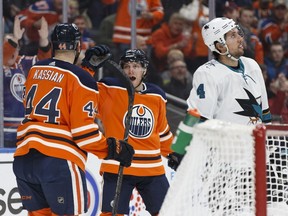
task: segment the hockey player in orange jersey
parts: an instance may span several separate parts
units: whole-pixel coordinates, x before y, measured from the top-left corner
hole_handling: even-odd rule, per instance
[[[118,207],[118,215],[129,214],[129,202],[133,189],[136,188],[140,194],[146,206],[146,210],[152,215],[157,215],[161,206],[169,185],[165,172],[161,156],[175,155],[170,148],[173,138],[169,125],[166,118],[166,96],[164,91],[154,84],[144,82],[144,79],[147,74],[147,67],[149,63],[145,54],[141,49],[133,49],[125,52],[120,61],[120,66],[129,77],[135,89],[135,93],[134,102],[128,140],[135,150],[135,154],[130,167],[124,169],[124,174]],[[123,137],[124,131],[124,120],[127,113],[127,108],[128,100],[125,86],[116,78],[106,77],[98,82],[99,94],[100,95],[98,109],[106,136],[112,136],[118,138]],[[119,162],[112,160],[104,160],[101,166],[101,172],[103,175],[104,181],[102,205],[102,211],[101,216],[111,215],[112,208],[111,203],[114,197],[117,179],[117,174],[119,167]],[[110,51],[106,46],[100,45],[87,50],[82,66],[96,70],[96,58]],[[177,157],[172,157],[175,159],[174,164],[177,163]]]
[[[115,159],[126,167],[130,166],[134,151],[132,147],[126,142],[110,137],[106,139],[99,130],[95,118],[98,102],[98,92],[96,82],[88,73],[74,64],[78,57],[80,50],[80,32],[75,24],[58,24],[51,35],[52,40],[54,57],[37,62],[30,70],[25,85],[23,102],[25,109],[25,117],[17,131],[17,146],[14,156],[13,168],[16,178],[24,209],[28,210],[30,216],[80,215],[86,212],[88,199],[85,175],[85,165],[88,151],[103,159]]]

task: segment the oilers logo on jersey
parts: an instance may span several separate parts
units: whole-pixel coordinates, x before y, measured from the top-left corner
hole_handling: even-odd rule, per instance
[[[138,104],[133,106],[132,114],[130,122],[130,131],[129,129],[130,136],[132,136],[139,139],[144,138],[146,138],[150,136],[154,126],[154,117],[152,111],[146,106],[142,104]],[[126,114],[123,120],[123,124],[126,117]]]
[[[26,79],[24,75],[19,73],[15,73],[12,78],[11,77],[10,88],[12,94],[15,98],[16,99],[20,102],[22,102],[23,90]]]

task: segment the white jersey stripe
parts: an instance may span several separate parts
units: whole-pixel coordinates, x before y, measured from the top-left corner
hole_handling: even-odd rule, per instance
[[[160,162],[147,164],[133,163],[132,163],[130,167],[135,168],[153,168],[163,166],[163,162],[162,161]],[[107,164],[115,165],[119,165],[120,163],[118,161],[112,160],[103,160],[102,163]]]
[[[31,125],[27,127],[23,130],[17,132],[17,136],[21,136],[26,133],[27,133],[27,131],[31,129],[35,129],[38,130],[43,131],[44,134],[47,134],[47,132],[55,133],[68,136],[68,137],[72,137],[72,134],[69,132],[65,130],[61,129],[57,129],[49,127],[42,126],[36,125]]]
[[[44,140],[37,137],[29,137],[29,138],[24,140],[22,143],[17,146],[17,149],[19,149],[24,146],[31,141],[35,141],[42,144],[43,145],[52,148],[57,149],[61,149],[71,153],[72,154],[78,157],[82,162],[84,165],[86,162],[86,161],[84,157],[72,148],[69,147],[61,144],[58,144],[54,142],[49,142]]]

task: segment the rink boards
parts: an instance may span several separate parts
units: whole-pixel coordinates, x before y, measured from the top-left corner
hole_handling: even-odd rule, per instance
[[[0,172],[1,176],[0,181],[0,215],[11,216],[22,216],[27,215],[27,211],[22,209],[20,198],[17,187],[15,177],[13,173],[12,166],[14,149],[0,149]],[[101,161],[95,156],[89,153],[88,160],[86,166],[88,194],[89,204],[88,212],[82,216],[93,216],[97,215],[100,211],[101,196],[102,178],[99,174],[99,170]],[[145,206],[140,196],[136,190],[134,190],[130,203],[130,215],[141,216],[145,216],[150,214],[145,211]],[[163,158],[163,163],[165,167],[166,171],[166,176],[170,182],[175,174],[176,173],[167,166],[167,162],[165,158]]]

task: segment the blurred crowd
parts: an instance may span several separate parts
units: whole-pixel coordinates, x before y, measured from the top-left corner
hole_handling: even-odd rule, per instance
[[[201,36],[201,28],[209,19],[209,0],[137,0],[136,9],[136,45],[147,53],[150,60],[148,80],[160,86],[168,93],[186,100],[192,87],[193,74],[197,67],[207,61],[209,57],[208,49],[205,45]],[[215,0],[215,14],[217,17],[224,16],[237,21],[245,33],[245,56],[255,59],[262,69],[266,84],[273,121],[281,123],[288,123],[288,0]],[[63,21],[62,0],[3,0],[3,11],[5,28],[4,47],[4,72],[21,69],[24,75],[35,61],[51,54],[50,46],[48,42],[51,32],[56,24]],[[98,44],[106,44],[111,48],[114,60],[118,62],[120,54],[131,46],[131,0],[68,0],[68,22],[73,22],[78,26],[82,34],[82,56],[84,56],[85,50]],[[22,59],[35,59],[25,66]]]

